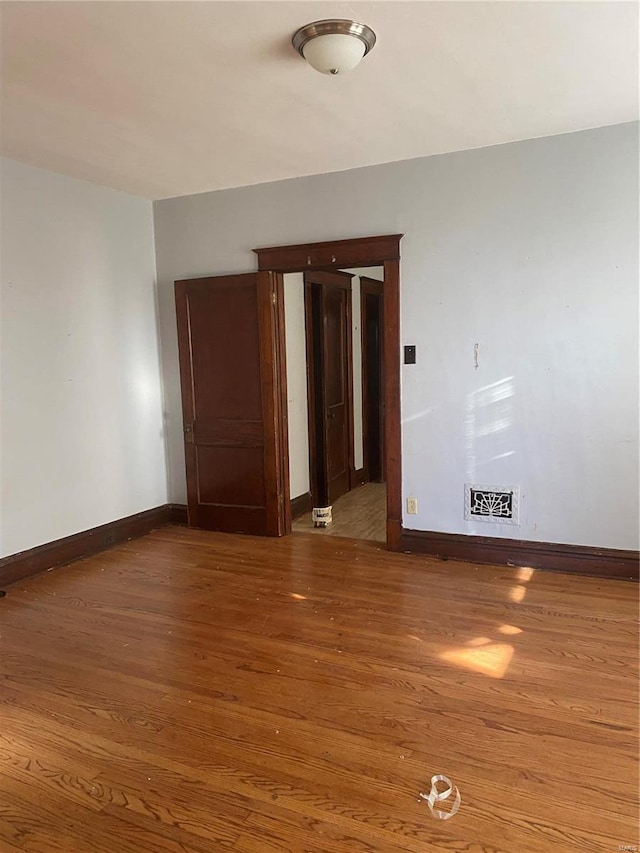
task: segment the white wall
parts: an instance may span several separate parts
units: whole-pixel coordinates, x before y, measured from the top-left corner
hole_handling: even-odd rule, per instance
[[[159,201],[154,206],[168,424],[171,500],[182,501],[185,494],[173,280],[187,276],[255,270],[254,247],[402,232],[401,298],[403,342],[417,345],[417,365],[402,367],[403,494],[418,497],[419,515],[404,517],[404,525],[419,529],[623,548],[638,548],[638,123],[628,124],[349,171]],[[462,485],[469,480],[521,487],[521,527],[464,522]],[[479,353],[477,370],[472,353],[477,342]]]
[[[10,554],[166,503],[167,491],[155,294],[155,267],[151,203],[128,195],[2,159],[1,259],[2,297],[1,336],[0,554]]]
[[[307,384],[304,291],[303,273],[296,273],[283,275],[284,284],[288,413],[290,493],[291,499],[307,493],[310,489]]]

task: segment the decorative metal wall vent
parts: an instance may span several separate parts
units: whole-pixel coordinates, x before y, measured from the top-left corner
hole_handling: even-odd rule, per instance
[[[506,487],[490,485],[465,484],[465,520],[494,522],[515,525],[519,525],[519,491],[517,487]]]

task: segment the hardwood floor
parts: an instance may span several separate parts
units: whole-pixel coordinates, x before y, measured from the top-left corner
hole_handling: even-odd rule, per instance
[[[13,586],[0,601],[0,850],[57,853],[380,853],[565,853],[618,850],[637,843],[637,587],[630,583],[447,562],[387,552],[371,543],[307,534],[272,540],[166,527],[146,537]],[[418,795],[437,772],[450,776],[461,792],[461,808],[451,820],[436,820]]]
[[[381,542],[386,542],[386,485],[382,483],[367,483],[348,492],[337,500],[333,506],[333,521],[327,528],[314,528],[312,520],[312,512],[307,513],[294,521],[292,526],[293,532],[312,533],[327,536],[337,536]]]

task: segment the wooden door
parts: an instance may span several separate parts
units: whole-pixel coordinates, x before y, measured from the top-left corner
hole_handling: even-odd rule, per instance
[[[361,289],[362,376],[363,396],[363,454],[366,479],[375,482],[384,481],[384,436],[383,351],[383,283],[363,276],[360,281]]]
[[[351,276],[344,273],[315,272],[306,274],[308,357],[311,377],[309,400],[312,464],[312,489],[314,504],[320,506],[332,504],[338,497],[350,490],[353,458],[352,350],[351,311]]]
[[[284,502],[287,451],[279,368],[281,349],[279,322],[278,277],[269,271],[248,274],[212,277],[175,282],[175,288],[184,426],[189,525],[203,529],[264,535],[281,535],[287,532]]]

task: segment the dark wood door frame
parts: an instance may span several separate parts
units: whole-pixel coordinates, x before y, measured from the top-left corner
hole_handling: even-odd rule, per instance
[[[309,436],[310,490],[314,506],[325,506],[325,501],[320,496],[318,461],[319,451],[319,437],[316,423],[317,419],[316,400],[319,379],[316,375],[314,361],[314,335],[321,332],[315,328],[312,306],[312,285],[330,285],[344,288],[349,294],[347,305],[347,331],[352,332],[351,299],[351,286],[353,275],[342,271],[316,271],[304,272],[305,308],[305,335],[307,358],[308,420]],[[354,454],[354,414],[353,391],[353,357],[352,334],[348,334],[346,343],[347,361],[347,401],[348,465],[349,489],[353,488]]]
[[[254,249],[258,263],[258,269],[277,273],[340,269],[382,265],[384,270],[383,309],[384,320],[383,341],[385,426],[384,459],[387,487],[387,547],[391,550],[400,550],[402,529],[400,374],[401,364],[400,319],[400,243],[402,234]],[[280,359],[280,385],[286,395],[286,364],[283,355]],[[284,354],[284,321],[277,327],[282,338],[278,350]],[[285,506],[290,498],[287,476]],[[283,405],[286,411],[286,396]]]
[[[363,437],[363,464],[366,481],[370,480],[372,475],[369,464],[370,460],[369,409],[369,370],[373,366],[369,364],[368,353],[368,333],[366,319],[366,295],[377,297],[380,307],[379,325],[381,332],[384,328],[384,313],[383,309],[384,283],[366,276],[360,276],[361,343],[362,361],[362,381]],[[384,400],[382,394],[379,401],[380,405],[380,411],[377,418],[380,430],[382,479],[384,480]],[[381,388],[384,388],[384,354],[381,349],[379,369],[381,376]]]

